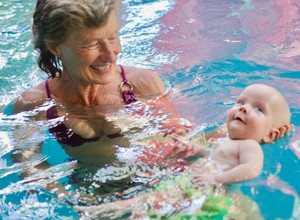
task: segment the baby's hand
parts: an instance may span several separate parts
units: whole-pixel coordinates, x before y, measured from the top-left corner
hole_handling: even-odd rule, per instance
[[[194,177],[195,184],[200,184],[198,185],[207,184],[214,185],[220,187],[218,186],[222,186],[222,183],[221,182],[217,182],[215,176],[215,174],[205,173],[201,173],[203,174],[196,174]]]

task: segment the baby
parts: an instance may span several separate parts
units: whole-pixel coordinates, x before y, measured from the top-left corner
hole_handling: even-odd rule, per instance
[[[218,183],[227,183],[244,181],[252,179],[259,175],[263,165],[263,153],[259,143],[271,143],[281,137],[290,132],[293,126],[290,123],[290,110],[287,102],[283,96],[274,88],[263,84],[254,84],[245,88],[237,99],[235,106],[228,111],[226,122],[228,133],[228,138],[224,140],[210,154],[208,159],[204,160],[201,158],[196,161],[185,171],[194,174],[187,191],[191,192],[191,188],[199,182]],[[114,205],[120,209],[125,209],[131,207],[135,209],[137,203],[141,206],[148,203],[152,208],[163,202],[171,201],[171,198],[176,198],[174,203],[178,204],[178,201],[186,201],[186,195],[191,193],[186,193],[187,180],[184,174],[180,181],[175,183],[176,187],[171,187],[157,190],[149,194],[149,193],[126,200],[115,202]],[[111,204],[104,204],[99,206],[80,207],[76,207],[77,210],[96,214],[113,209]],[[201,190],[197,185],[195,192]],[[189,196],[194,197],[196,193],[193,193]],[[206,193],[205,190],[200,193]],[[183,184],[179,183],[183,180]]]
[[[214,181],[224,183],[244,181],[251,179],[259,175],[263,165],[263,153],[259,143],[271,143],[281,137],[290,132],[292,126],[290,123],[290,111],[288,103],[282,95],[274,88],[263,84],[254,84],[245,88],[237,99],[235,106],[228,111],[226,122],[229,138],[223,142],[210,154],[210,159],[216,162],[219,166],[223,167],[223,171],[216,170],[212,177]]]

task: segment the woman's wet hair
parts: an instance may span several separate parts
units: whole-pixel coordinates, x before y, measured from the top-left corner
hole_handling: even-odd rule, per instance
[[[38,66],[52,78],[56,77],[57,73],[62,74],[62,67],[61,60],[50,52],[48,48],[49,45],[58,45],[66,39],[71,29],[83,29],[96,27],[100,27],[105,25],[111,12],[118,9],[119,5],[119,0],[37,0],[35,11],[33,15],[33,23],[32,27],[34,48],[39,51]]]

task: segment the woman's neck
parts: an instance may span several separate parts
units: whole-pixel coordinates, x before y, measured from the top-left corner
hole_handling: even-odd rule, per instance
[[[106,85],[87,83],[85,84],[79,81],[75,81],[74,79],[63,77],[63,75],[59,78],[53,79],[50,87],[54,98],[58,101],[66,102],[72,104],[77,104],[85,106],[96,105],[108,105],[121,103],[123,100],[119,89],[119,85],[118,80]]]

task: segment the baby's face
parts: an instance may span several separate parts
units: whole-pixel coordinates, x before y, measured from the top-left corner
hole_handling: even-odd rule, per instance
[[[270,88],[263,85],[253,85],[246,88],[237,99],[236,104],[233,108],[229,110],[226,122],[230,138],[233,139],[243,140],[244,139],[252,139],[261,142],[264,137],[270,133],[272,127],[273,117],[273,108],[274,110],[273,98],[274,94]]]

